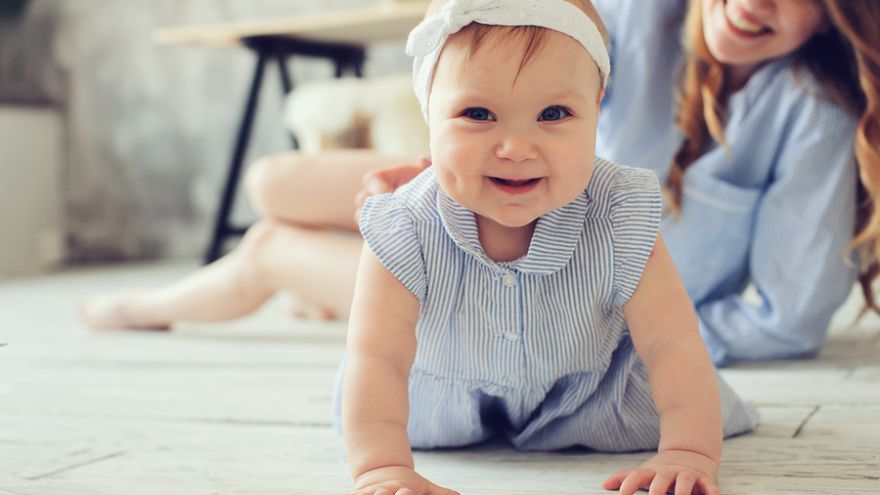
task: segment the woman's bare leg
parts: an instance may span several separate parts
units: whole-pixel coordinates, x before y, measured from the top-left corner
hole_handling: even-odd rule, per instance
[[[360,188],[362,176],[371,170],[395,163],[396,159],[365,152],[344,152],[315,157],[304,157],[291,154],[267,158],[257,162],[247,178],[248,191],[257,209],[267,217],[249,230],[239,246],[225,257],[167,287],[152,290],[126,291],[97,297],[85,302],[80,309],[81,318],[92,328],[166,328],[176,321],[219,321],[243,316],[255,310],[278,290],[286,290],[337,316],[347,316],[352,296],[357,263],[362,242],[358,237],[331,231],[323,227],[356,231],[354,219],[354,195]]]
[[[304,228],[271,221],[263,221],[250,229],[237,249],[211,265],[201,268],[170,286],[151,290],[125,291],[96,297],[86,302],[80,309],[81,318],[92,328],[131,328],[164,329],[179,321],[221,321],[245,316],[258,308],[280,288],[296,294],[307,294],[307,302],[328,310],[333,315],[347,316],[353,292],[354,276],[362,242],[358,236]]]
[[[334,150],[313,157],[290,153],[264,157],[250,165],[245,181],[245,186],[252,204],[262,217],[296,225],[358,233],[355,217],[355,197],[363,185],[363,177],[373,170],[402,163],[417,163],[418,157],[379,155],[373,152],[357,150]],[[331,295],[341,280],[348,280],[353,284],[357,265],[349,263],[353,270],[345,274],[318,281],[305,292],[287,283],[278,287],[294,297],[288,311],[295,316],[316,319],[329,319],[347,316],[351,295],[347,294],[343,310],[337,299]]]
[[[358,232],[354,217],[356,194],[361,190],[363,177],[370,171],[401,163],[416,163],[420,157],[388,156],[360,150],[338,150],[314,156],[307,156],[290,153],[266,157],[258,160],[249,167],[245,182],[246,189],[252,204],[262,217],[299,225]]]

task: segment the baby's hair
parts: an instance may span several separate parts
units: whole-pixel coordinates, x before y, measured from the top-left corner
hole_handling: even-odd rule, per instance
[[[469,44],[465,66],[472,55],[482,48],[493,43],[518,43],[524,48],[518,71],[519,73],[535,57],[546,44],[548,36],[548,30],[544,28],[535,26],[490,26],[477,23],[473,23],[453,35],[453,37],[467,37]],[[590,0],[565,0],[582,10],[596,25],[604,41],[607,49],[608,43],[608,33],[598,13]],[[433,0],[426,11],[428,16],[437,13],[450,0]]]
[[[811,73],[834,101],[853,114],[861,117],[855,148],[861,176],[855,235],[851,248],[858,250],[860,259],[859,281],[868,307],[880,313],[871,284],[880,272],[880,212],[874,207],[880,198],[880,110],[880,52],[876,47],[880,45],[880,3],[875,0],[822,0],[823,9],[832,19],[832,29],[817,34],[796,53],[798,67]],[[683,200],[683,183],[685,170],[707,151],[711,140],[726,146],[724,135],[725,110],[730,93],[724,66],[711,55],[703,34],[701,2],[691,0],[684,31],[686,58],[678,101],[677,125],[684,134],[684,140],[676,153],[665,185],[670,207],[675,214],[679,213]]]

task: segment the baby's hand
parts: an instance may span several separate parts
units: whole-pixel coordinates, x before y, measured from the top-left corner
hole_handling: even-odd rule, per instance
[[[394,192],[400,187],[413,179],[424,170],[431,165],[430,159],[422,157],[416,164],[408,163],[384,168],[367,173],[363,179],[363,189],[356,195],[355,202],[355,223],[357,224],[359,220],[361,210],[365,202],[368,197],[380,194]]]
[[[393,466],[375,469],[362,475],[355,481],[355,489],[347,495],[459,495],[458,492],[437,486],[421,476],[412,469],[405,467]]]
[[[603,488],[610,490],[619,490],[620,495],[632,495],[640,489],[649,490],[649,495],[664,495],[674,488],[674,495],[689,495],[693,494],[712,495],[720,495],[717,483],[718,463],[711,458],[695,452],[680,450],[667,450],[657,454],[637,468],[628,468],[617,471],[603,482]]]

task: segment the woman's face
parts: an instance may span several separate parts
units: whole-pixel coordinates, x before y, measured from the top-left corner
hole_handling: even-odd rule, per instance
[[[820,0],[702,0],[702,7],[704,35],[710,52],[720,62],[750,74],[761,64],[792,53],[801,47],[815,34],[825,29],[828,24]]]

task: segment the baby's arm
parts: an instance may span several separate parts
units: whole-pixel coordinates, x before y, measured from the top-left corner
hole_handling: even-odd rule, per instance
[[[416,349],[415,326],[419,311],[419,303],[415,296],[383,266],[369,248],[365,246],[360,262],[347,339],[347,352],[342,401],[342,429],[355,486],[354,493],[360,495],[379,493],[418,495],[451,495],[455,492],[437,487],[416,473],[407,433],[408,408],[408,379]]]
[[[638,468],[621,470],[604,482],[605,489],[620,489],[620,493],[629,495],[640,489],[650,489],[650,494],[664,494],[675,483],[675,494],[696,492],[706,494],[718,494],[716,482],[723,442],[723,421],[714,368],[699,334],[696,315],[662,238],[658,235],[653,252],[649,258],[635,293],[623,308],[635,348],[647,367],[654,401],[660,415],[661,437],[657,455]]]

